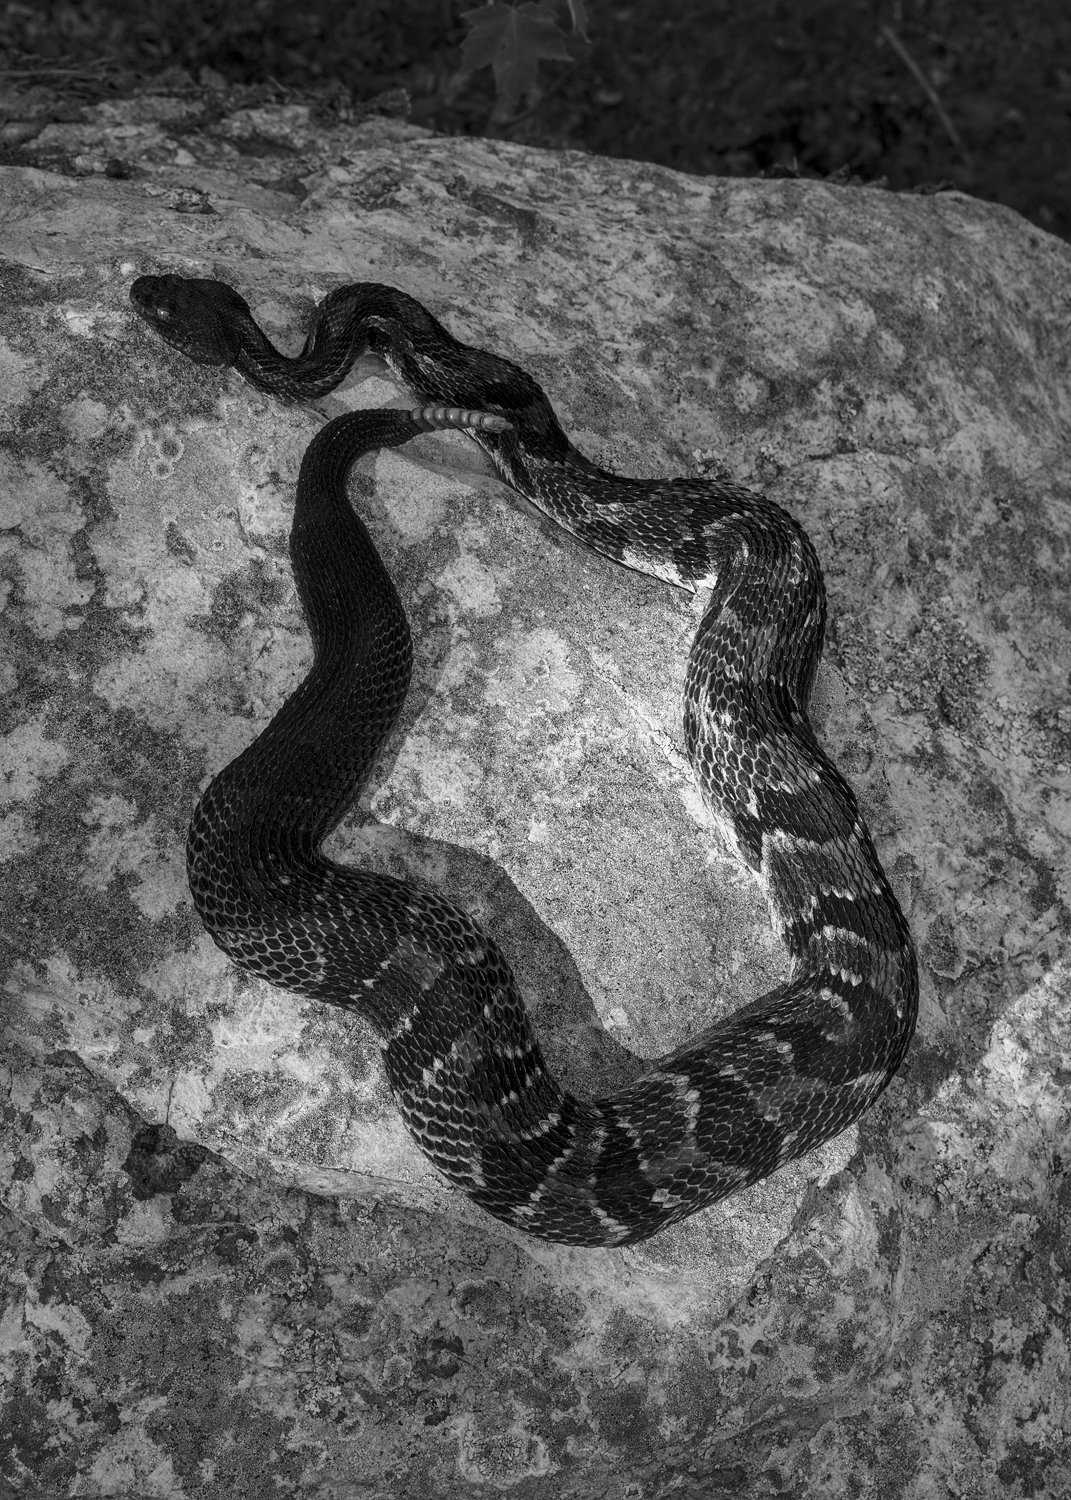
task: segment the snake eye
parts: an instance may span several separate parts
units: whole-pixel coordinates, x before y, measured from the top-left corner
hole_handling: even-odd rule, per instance
[[[164,305],[157,305],[152,309],[154,317],[161,322],[168,322],[172,316],[170,308]]]

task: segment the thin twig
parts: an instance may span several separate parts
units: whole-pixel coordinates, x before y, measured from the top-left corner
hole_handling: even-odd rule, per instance
[[[970,156],[955,126],[944,108],[937,92],[918,64],[894,31],[883,22],[880,26],[880,31],[925,93],[949,139],[960,153],[966,165],[970,166]]]
[[[97,70],[100,66],[110,64],[115,60],[110,54],[93,60],[93,69],[82,66],[71,67],[53,66],[37,66],[33,65],[0,70],[0,78],[39,77],[51,77],[96,78],[100,76]]]

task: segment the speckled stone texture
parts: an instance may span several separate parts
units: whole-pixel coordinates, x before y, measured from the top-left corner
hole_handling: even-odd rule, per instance
[[[794,1500],[1063,1499],[1071,1490],[1068,1177],[1069,491],[1071,250],[1008,211],[955,195],[912,197],[806,183],[691,179],[651,166],[437,137],[386,120],[329,129],[295,106],[246,109],[186,96],[114,103],[66,124],[25,128],[0,173],[0,522],[4,612],[0,932],[4,968],[0,1494],[63,1496],[581,1500],[792,1496]],[[902,1075],[858,1128],[771,1181],[631,1251],[548,1247],[497,1225],[439,1183],[396,1122],[372,1040],[359,1023],[241,978],[199,929],[184,885],[183,832],[199,787],[263,726],[309,661],[285,551],[298,460],[319,419],[181,361],[132,317],[126,291],[136,274],[162,270],[231,280],[287,348],[296,349],[310,305],[344,280],[386,280],[421,298],[455,333],[529,367],[583,449],[625,473],[724,473],[769,493],[804,520],[826,568],[832,623],[815,716],[829,748],[853,779],[918,941],[923,978],[919,1033]],[[603,1090],[780,978],[783,959],[751,883],[713,842],[682,756],[679,695],[697,604],[613,567],[517,509],[464,437],[451,433],[364,461],[352,489],[410,608],[419,662],[404,720],[361,810],[335,839],[334,853],[435,879],[491,926],[517,968],[553,1063],[576,1088]],[[335,401],[410,404],[372,361]]]

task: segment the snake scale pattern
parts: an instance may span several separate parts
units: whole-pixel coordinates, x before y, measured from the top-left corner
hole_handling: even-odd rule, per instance
[[[210,783],[193,813],[187,848],[189,883],[206,930],[238,966],[294,992],[356,1012],[377,1031],[392,1094],[417,1145],[448,1178],[497,1218],[543,1239],[593,1247],[632,1244],[756,1181],[841,1131],[872,1105],[899,1067],[914,1031],[919,987],[913,941],[848,784],[819,746],[805,713],[823,642],[826,600],[818,558],[801,525],[768,498],[722,481],[629,479],[600,469],[572,447],[540,386],[512,362],[460,343],[414,298],[382,284],[346,285],[322,301],[301,355],[287,359],[270,344],[239,294],[219,281],[143,276],[130,289],[134,308],[165,340],[201,365],[232,366],[256,388],[287,400],[309,400],[333,390],[363,353],[377,353],[422,403],[421,410],[348,413],[324,426],[303,455],[290,544],[294,575],[314,644],[314,667],[257,739]],[[346,495],[347,472],[360,453],[445,425],[469,429],[504,481],[592,549],[689,590],[712,590],[690,652],[683,709],[686,750],[705,798],[734,852],[758,880],[791,962],[786,982],[665,1057],[620,1092],[597,1101],[573,1097],[548,1072],[515,979],[492,937],[433,889],[325,860],[319,845],[352,805],[404,703],[413,658],[407,619],[391,579]]]

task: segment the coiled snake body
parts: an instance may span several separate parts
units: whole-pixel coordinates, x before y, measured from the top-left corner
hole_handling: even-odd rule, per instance
[[[569,443],[540,387],[511,362],[458,343],[416,300],[375,283],[340,288],[321,304],[302,354],[287,360],[266,340],[240,295],[219,282],[143,276],[130,290],[135,308],[166,340],[203,365],[232,365],[254,386],[288,399],[318,397],[335,387],[364,352],[378,353],[426,406],[449,410],[357,412],[335,419],[316,435],[302,461],[291,540],[292,566],[316,651],[313,669],[258,738],[208,785],[192,817],[187,852],[191,891],[208,932],[239,966],[297,993],[356,1011],[377,1030],[393,1096],[417,1144],[445,1175],[495,1216],[543,1238],[581,1245],[631,1244],[761,1178],[845,1128],[875,1101],[901,1063],[916,1024],[917,970],[912,939],[847,783],[818,745],[805,712],[823,641],[826,602],[818,560],[802,527],[775,503],[731,483],[624,479],[594,466]],[[759,881],[792,962],[787,982],[658,1062],[618,1094],[593,1102],[572,1096],[548,1073],[512,974],[493,939],[432,889],[326,861],[319,846],[354,801],[400,711],[409,684],[411,649],[407,620],[389,575],[346,495],[346,474],[358,454],[445,424],[468,427],[507,483],[587,544],[627,565],[712,596],[691,648],[684,703],[685,746],[706,800],[738,855]]]

